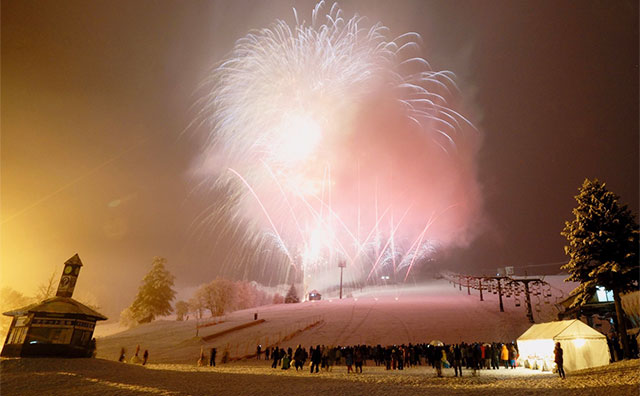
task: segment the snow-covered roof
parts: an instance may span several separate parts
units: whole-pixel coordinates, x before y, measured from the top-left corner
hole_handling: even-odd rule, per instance
[[[107,320],[108,318],[83,304],[71,298],[57,296],[45,300],[39,303],[32,304],[21,308],[2,313],[7,316],[16,316],[25,315],[28,313],[49,313],[72,314],[80,314],[96,318],[96,320]]]
[[[571,320],[557,321],[538,324],[534,324],[518,338],[518,341],[546,339],[557,340],[581,338],[584,339],[605,338],[605,336],[596,330],[584,323],[576,319]]]

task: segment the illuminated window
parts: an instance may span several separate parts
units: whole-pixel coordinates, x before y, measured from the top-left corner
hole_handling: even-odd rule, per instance
[[[607,290],[602,286],[597,286],[596,289],[596,300],[599,302],[613,302],[614,300],[612,291]]]

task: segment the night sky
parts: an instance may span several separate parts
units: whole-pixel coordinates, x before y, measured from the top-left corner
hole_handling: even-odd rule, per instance
[[[213,236],[194,227],[194,221],[216,197],[198,192],[193,166],[200,152],[203,137],[188,126],[195,116],[200,85],[214,67],[250,29],[266,27],[279,17],[291,22],[293,5],[303,17],[309,15],[314,2],[196,1],[91,1],[2,1],[2,110],[1,161],[2,269],[0,283],[29,294],[77,251],[85,264],[77,288],[77,297],[92,295],[111,317],[129,304],[143,275],[149,270],[153,255],[165,256],[179,288],[193,287],[224,272],[218,263],[225,247],[215,246]],[[394,36],[413,30],[423,37],[423,55],[437,69],[453,70],[465,103],[466,113],[484,136],[477,163],[484,204],[483,220],[472,243],[441,255],[439,266],[461,271],[490,272],[505,264],[553,274],[564,259],[562,229],[575,203],[573,198],[585,177],[602,179],[637,215],[639,198],[638,29],[638,2],[626,1],[476,1],[344,1],[340,4],[348,17],[356,12],[389,27]]]

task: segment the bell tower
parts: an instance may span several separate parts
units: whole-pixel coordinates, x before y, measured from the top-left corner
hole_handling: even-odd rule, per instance
[[[83,265],[77,253],[73,256],[64,263],[64,268],[59,283],[56,295],[58,297],[72,297],[73,293],[80,269]]]

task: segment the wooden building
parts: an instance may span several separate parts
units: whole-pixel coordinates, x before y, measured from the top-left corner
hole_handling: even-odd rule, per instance
[[[107,318],[89,307],[71,298],[82,263],[77,254],[64,263],[64,269],[58,287],[56,296],[38,303],[4,313],[4,315],[13,317],[12,323],[1,353],[2,357],[90,357],[92,353],[91,342],[96,322]]]

